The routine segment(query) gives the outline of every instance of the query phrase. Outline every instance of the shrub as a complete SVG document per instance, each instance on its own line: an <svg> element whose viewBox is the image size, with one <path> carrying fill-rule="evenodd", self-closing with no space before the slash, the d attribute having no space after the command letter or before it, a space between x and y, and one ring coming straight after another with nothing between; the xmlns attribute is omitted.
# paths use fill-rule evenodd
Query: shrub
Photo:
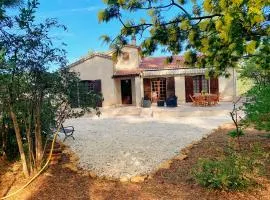
<svg viewBox="0 0 270 200"><path fill-rule="evenodd" d="M245 189L250 186L254 185L256 182L254 178L260 172L263 165L262 159L264 155L259 147L255 147L253 152L247 156L247 153L242 153L242 154L234 152L230 152L222 158L218 159L200 159L194 168L192 172L193 177L195 178L196 182L205 187L217 189L234 190L238 190Z"/></svg>
<svg viewBox="0 0 270 200"><path fill-rule="evenodd" d="M270 131L270 108L269 104L270 100L270 85L268 82L268 84L261 86L257 86L251 89L247 94L247 100L244 105L244 109L246 116L246 123L250 124L254 124L256 129Z"/></svg>

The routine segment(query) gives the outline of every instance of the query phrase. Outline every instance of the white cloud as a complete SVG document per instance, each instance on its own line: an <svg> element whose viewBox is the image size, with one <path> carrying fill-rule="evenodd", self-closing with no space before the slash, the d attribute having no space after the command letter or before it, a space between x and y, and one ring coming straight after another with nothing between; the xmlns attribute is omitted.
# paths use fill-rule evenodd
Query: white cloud
<svg viewBox="0 0 270 200"><path fill-rule="evenodd" d="M98 6L91 6L87 7L77 8L67 9L63 9L51 11L45 12L40 13L39 17L45 17L43 18L52 17L57 17L61 16L72 15L74 13L84 13L93 12L98 10L102 7Z"/></svg>
<svg viewBox="0 0 270 200"><path fill-rule="evenodd" d="M68 11L73 12L86 12L84 11L89 12L95 11L101 8L98 6L91 6L89 7L81 8L77 8L68 10Z"/></svg>

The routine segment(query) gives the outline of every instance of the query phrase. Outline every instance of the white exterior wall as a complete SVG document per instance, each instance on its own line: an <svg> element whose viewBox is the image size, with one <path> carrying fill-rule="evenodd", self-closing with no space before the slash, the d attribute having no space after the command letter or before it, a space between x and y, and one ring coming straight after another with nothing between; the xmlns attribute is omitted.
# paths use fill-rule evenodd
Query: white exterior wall
<svg viewBox="0 0 270 200"><path fill-rule="evenodd" d="M136 91L135 82L135 78L131 78L131 83L132 97L132 105L136 105Z"/></svg>
<svg viewBox="0 0 270 200"><path fill-rule="evenodd" d="M141 106L141 102L143 95L143 79L140 77L135 77L135 96L136 94L135 105L137 106Z"/></svg>
<svg viewBox="0 0 270 200"><path fill-rule="evenodd" d="M230 101L234 100L237 95L236 88L237 88L236 83L236 76L235 69L229 69L229 71L231 75L229 78L221 77L219 77L219 89L221 101Z"/></svg>
<svg viewBox="0 0 270 200"><path fill-rule="evenodd" d="M121 79L114 79L115 88L116 100L116 105L121 105L122 103L121 88Z"/></svg>
<svg viewBox="0 0 270 200"><path fill-rule="evenodd" d="M122 51L123 53L125 52L129 53L129 58L128 60L124 60L122 55L119 56L116 64L115 65L115 69L117 70L130 69L134 69L138 68L141 61L138 48L134 47L130 47L126 46L128 47L123 47Z"/></svg>
<svg viewBox="0 0 270 200"><path fill-rule="evenodd" d="M176 76L175 79L175 94L178 98L178 103L184 103L186 102L185 95L185 77L183 76Z"/></svg>
<svg viewBox="0 0 270 200"><path fill-rule="evenodd" d="M100 79L101 81L101 88L104 99L103 104L104 107L114 105L118 102L117 101L115 90L115 83L113 79L112 80L113 72L113 64L112 60L111 60L97 56L96 56L91 59L87 60L84 62L70 68L71 71L76 72L79 74L79 78L82 80L96 80Z"/></svg>

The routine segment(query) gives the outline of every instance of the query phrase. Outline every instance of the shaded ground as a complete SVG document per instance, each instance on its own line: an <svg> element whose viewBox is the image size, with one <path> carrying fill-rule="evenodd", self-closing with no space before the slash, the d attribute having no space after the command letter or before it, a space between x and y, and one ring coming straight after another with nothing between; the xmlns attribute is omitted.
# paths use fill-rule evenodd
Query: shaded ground
<svg viewBox="0 0 270 200"><path fill-rule="evenodd" d="M153 178L141 183L136 184L132 183L124 183L91 178L88 174L83 171L75 169L71 157L66 154L63 155L60 163L52 167L43 174L22 193L13 199L91 199L97 200L116 199L140 199L144 200L163 199L186 199L195 200L211 199L209 200L223 199L249 200L255 199L270 200L270 171L269 162L264 177L259 181L263 186L244 192L232 192L209 190L201 187L195 183L190 174L191 169L199 158L204 157L212 157L219 156L228 144L229 139L227 135L227 128L216 130L216 131L207 138L203 140L189 151L188 156L185 160L178 161L174 161L169 169L159 171L153 175ZM265 133L251 130L242 138L243 147L248 149L251 144L260 143L264 150L269 152L270 148L269 139L261 136ZM0 193L3 187L9 187L2 182L0 184ZM18 187L13 187L12 190L14 190ZM1 175L2 180L5 175Z"/></svg>

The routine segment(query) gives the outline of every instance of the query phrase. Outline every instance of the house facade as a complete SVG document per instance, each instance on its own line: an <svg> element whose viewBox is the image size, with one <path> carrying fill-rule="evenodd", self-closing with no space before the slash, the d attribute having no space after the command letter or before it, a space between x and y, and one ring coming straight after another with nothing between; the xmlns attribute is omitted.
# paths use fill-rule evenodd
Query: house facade
<svg viewBox="0 0 270 200"><path fill-rule="evenodd" d="M133 105L140 106L142 98L147 97L154 103L160 100L164 100L174 95L178 97L178 103L191 102L190 96L203 91L208 93L219 94L222 101L231 101L236 95L236 74L234 69L229 70L231 74L230 78L219 77L208 80L204 77L205 69L184 67L184 59L180 56L175 56L172 63L166 64L166 57L150 57L142 58L140 55L140 48L135 45L127 45L123 47L121 55L118 57L117 62L113 61L111 53L104 54L100 53L95 53L79 60L70 65L70 71L77 72L81 80L87 84L90 90L94 90L103 94L104 100L101 106Z"/></svg>

